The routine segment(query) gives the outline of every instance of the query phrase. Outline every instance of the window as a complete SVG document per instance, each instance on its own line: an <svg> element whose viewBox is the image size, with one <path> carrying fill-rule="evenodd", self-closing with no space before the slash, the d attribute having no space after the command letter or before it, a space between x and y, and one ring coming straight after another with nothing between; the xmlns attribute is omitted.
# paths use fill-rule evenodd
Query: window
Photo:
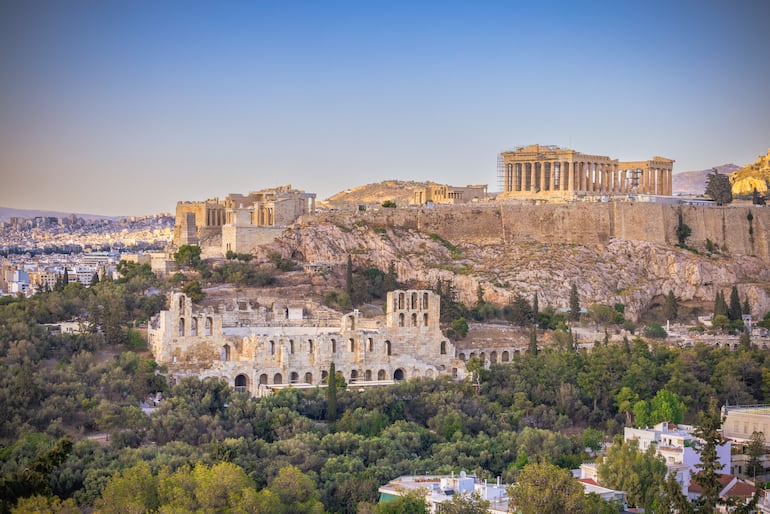
<svg viewBox="0 0 770 514"><path fill-rule="evenodd" d="M205 321L205 335L207 336L211 336L212 334L212 330L213 320L211 317L207 317Z"/></svg>
<svg viewBox="0 0 770 514"><path fill-rule="evenodd" d="M349 339L349 346L350 352L355 352L355 342L353 338Z"/></svg>
<svg viewBox="0 0 770 514"><path fill-rule="evenodd" d="M294 341L290 339L289 341L290 347L290 354L294 354Z"/></svg>
<svg viewBox="0 0 770 514"><path fill-rule="evenodd" d="M331 339L331 351L332 353L336 353L336 341L335 339Z"/></svg>
<svg viewBox="0 0 770 514"><path fill-rule="evenodd" d="M385 349L386 355L390 356L391 354L391 342L388 340L386 340L385 343Z"/></svg>
<svg viewBox="0 0 770 514"><path fill-rule="evenodd" d="M197 330L198 322L197 318L192 318L191 320L190 335L193 336L197 336Z"/></svg>
<svg viewBox="0 0 770 514"><path fill-rule="evenodd" d="M180 337L185 335L185 322L184 318L180 318L179 321L178 334Z"/></svg>
<svg viewBox="0 0 770 514"><path fill-rule="evenodd" d="M442 355L446 355L446 341L441 341L440 346L440 354Z"/></svg>

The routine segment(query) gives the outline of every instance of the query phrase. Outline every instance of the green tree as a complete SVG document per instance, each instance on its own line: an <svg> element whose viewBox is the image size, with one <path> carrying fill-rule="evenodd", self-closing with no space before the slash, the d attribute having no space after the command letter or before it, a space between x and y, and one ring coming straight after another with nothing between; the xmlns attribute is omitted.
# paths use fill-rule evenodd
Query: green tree
<svg viewBox="0 0 770 514"><path fill-rule="evenodd" d="M629 387L625 386L620 389L616 396L615 400L618 411L625 414L626 418L626 426L631 426L632 422L631 414L633 411L633 406L638 400L638 395Z"/></svg>
<svg viewBox="0 0 770 514"><path fill-rule="evenodd" d="M698 440L697 449L700 455L700 461L695 467L699 470L692 479L701 486L703 492L697 503L696 512L709 513L715 512L717 506L720 502L719 494L722 487L718 479L719 473L723 466L718 459L717 447L722 444L722 437L720 431L722 421L720 412L717 407L716 400L712 398L706 411L700 412L698 422L695 427L693 434Z"/></svg>
<svg viewBox="0 0 770 514"><path fill-rule="evenodd" d="M527 464L518 475L516 484L511 486L508 491L511 503L515 505L516 511L522 514L570 514L578 512L584 512L584 496L583 487L574 479L569 471L558 467L552 464L543 462Z"/></svg>
<svg viewBox="0 0 770 514"><path fill-rule="evenodd" d="M200 264L201 248L196 245L183 245L179 247L178 251L174 253L173 257L178 266L196 267Z"/></svg>
<svg viewBox="0 0 770 514"><path fill-rule="evenodd" d="M684 246L687 240L691 234L691 229L688 225L684 223L682 210L680 207L678 210L678 223L676 229L676 233L679 245Z"/></svg>
<svg viewBox="0 0 770 514"><path fill-rule="evenodd" d="M539 303L538 294L536 291L533 298L532 307L532 311L534 316L537 317L538 313L540 312L539 307Z"/></svg>
<svg viewBox="0 0 770 514"><path fill-rule="evenodd" d="M453 321L449 330L447 331L450 338L457 340L462 339L467 335L469 329L467 321L464 317L459 317Z"/></svg>
<svg viewBox="0 0 770 514"><path fill-rule="evenodd" d="M516 294L505 310L506 319L511 323L523 327L529 325L534 321L534 314L530 304L524 297L519 294Z"/></svg>
<svg viewBox="0 0 770 514"><path fill-rule="evenodd" d="M732 192L732 186L727 175L720 174L716 169L712 169L712 173L708 174L705 195L709 197L719 206L731 203L733 199Z"/></svg>
<svg viewBox="0 0 770 514"><path fill-rule="evenodd" d="M576 283L572 283L569 298L570 316L570 320L575 321L580 320L580 303L579 296Z"/></svg>
<svg viewBox="0 0 770 514"><path fill-rule="evenodd" d="M764 467L760 459L766 454L766 443L764 433L760 432L754 431L751 436L749 444L747 446L747 453L750 457L747 468L747 474L752 477L753 480L756 480L756 476L764 473Z"/></svg>
<svg viewBox="0 0 770 514"><path fill-rule="evenodd" d="M194 280L187 283L181 288L181 292L187 295L193 302L197 303L201 301L205 298L205 294L202 289L200 282L198 280Z"/></svg>
<svg viewBox="0 0 770 514"><path fill-rule="evenodd" d="M673 321L677 319L678 315L678 303L673 291L669 290L663 308L663 314L666 319Z"/></svg>
<svg viewBox="0 0 770 514"><path fill-rule="evenodd" d="M292 514L296 513L323 514L324 508L320 500L320 495L315 484L312 479L303 473L296 466L290 465L280 469L278 474L269 485L269 490L279 499L281 507L275 514Z"/></svg>
<svg viewBox="0 0 770 514"><path fill-rule="evenodd" d="M397 206L397 204L392 200L386 200L382 202L381 206L384 208L396 208Z"/></svg>
<svg viewBox="0 0 770 514"><path fill-rule="evenodd" d="M730 321L734 321L742 319L742 313L741 304L736 285L733 285L730 296L728 311L728 317Z"/></svg>
<svg viewBox="0 0 770 514"><path fill-rule="evenodd" d="M532 325L530 332L530 338L528 348L528 353L532 355L536 355L538 354L537 331L535 325Z"/></svg>
<svg viewBox="0 0 770 514"><path fill-rule="evenodd" d="M440 509L441 514L487 514L490 504L490 502L481 498L477 491L470 494L455 494L450 501L442 503Z"/></svg>
<svg viewBox="0 0 770 514"><path fill-rule="evenodd" d="M625 490L628 494L629 506L640 506L647 510L651 508L665 480L667 471L666 465L662 457L658 456L655 445L651 445L645 452L639 451L637 440L624 441L622 436L618 436L599 463L598 472L601 484L606 487L621 490Z"/></svg>
<svg viewBox="0 0 770 514"><path fill-rule="evenodd" d="M425 497L425 490L420 489L400 495L396 498L388 500L377 505L376 514L426 514L429 512Z"/></svg>
<svg viewBox="0 0 770 514"><path fill-rule="evenodd" d="M113 475L107 483L96 506L97 511L124 513L139 513L151 511L155 511L160 505L158 494L158 478L152 474L149 463L141 461L135 465Z"/></svg>
<svg viewBox="0 0 770 514"><path fill-rule="evenodd" d="M715 298L713 316L715 317L721 315L727 317L729 309L725 300L724 295L721 291L717 291Z"/></svg>
<svg viewBox="0 0 770 514"><path fill-rule="evenodd" d="M335 365L333 361L330 363L327 388L327 414L326 416L328 421L332 422L336 421L337 415L337 385Z"/></svg>
<svg viewBox="0 0 770 514"><path fill-rule="evenodd" d="M668 477L663 484L660 495L654 502L652 512L663 514L673 513L684 514L692 514L693 510L692 503L682 494L681 485L677 482L675 473L669 473Z"/></svg>

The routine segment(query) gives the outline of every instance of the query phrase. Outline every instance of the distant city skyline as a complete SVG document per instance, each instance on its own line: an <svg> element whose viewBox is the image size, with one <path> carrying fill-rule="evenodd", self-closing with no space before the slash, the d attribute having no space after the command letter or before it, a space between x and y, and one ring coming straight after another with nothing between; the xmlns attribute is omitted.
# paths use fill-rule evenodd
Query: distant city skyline
<svg viewBox="0 0 770 514"><path fill-rule="evenodd" d="M675 160L674 173L733 163L743 167L770 148L770 33L765 26L770 16L770 2L747 0L660 1L428 2L177 1L5 0L0 9L0 207L116 215L139 215L173 211L177 200L197 200L288 184L318 194L319 200L354 186L392 179L497 186L496 154L519 145L550 144L624 160L645 160L657 155Z"/></svg>

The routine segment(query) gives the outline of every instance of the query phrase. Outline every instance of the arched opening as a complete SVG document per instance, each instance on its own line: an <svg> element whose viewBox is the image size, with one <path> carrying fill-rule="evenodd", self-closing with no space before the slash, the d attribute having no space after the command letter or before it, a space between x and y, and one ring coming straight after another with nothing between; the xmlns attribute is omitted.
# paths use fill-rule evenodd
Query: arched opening
<svg viewBox="0 0 770 514"><path fill-rule="evenodd" d="M484 365L486 364L486 357L485 352L481 352L479 355L479 359L481 360L483 366Z"/></svg>
<svg viewBox="0 0 770 514"><path fill-rule="evenodd" d="M261 374L259 378L259 384L262 385L266 385L268 382L268 378L267 374Z"/></svg>
<svg viewBox="0 0 770 514"><path fill-rule="evenodd" d="M423 293L423 301L422 308L424 309L428 309L429 304L428 300L429 296L427 292L425 293Z"/></svg>
<svg viewBox="0 0 770 514"><path fill-rule="evenodd" d="M269 343L270 343L270 353L271 355L275 355L275 342L271 340Z"/></svg>
<svg viewBox="0 0 770 514"><path fill-rule="evenodd" d="M207 317L205 321L205 335L207 336L211 336L212 334L212 330L213 320L211 317Z"/></svg>
<svg viewBox="0 0 770 514"><path fill-rule="evenodd" d="M350 377L351 383L356 381L358 377L358 371L356 370L352 370L350 373Z"/></svg>
<svg viewBox="0 0 770 514"><path fill-rule="evenodd" d="M497 353L498 352L494 351L490 353L490 364L496 364L497 362Z"/></svg>
<svg viewBox="0 0 770 514"><path fill-rule="evenodd" d="M398 300L398 309L403 309L404 307L404 293L402 292L403 293L399 293Z"/></svg>
<svg viewBox="0 0 770 514"><path fill-rule="evenodd" d="M385 370L382 370L382 369L378 371L377 380L381 381L386 379L386 374Z"/></svg>
<svg viewBox="0 0 770 514"><path fill-rule="evenodd" d="M369 352L373 352L373 338L368 338L368 350Z"/></svg>
<svg viewBox="0 0 770 514"><path fill-rule="evenodd" d="M298 383L299 381L299 374L296 372L291 372L290 377L290 383L293 384Z"/></svg>
<svg viewBox="0 0 770 514"><path fill-rule="evenodd" d="M458 358L464 362L466 361L466 357L465 353L460 353L458 357L460 357Z"/></svg>
<svg viewBox="0 0 770 514"><path fill-rule="evenodd" d="M400 313L399 316L399 327L404 327L404 323L405 319L404 313Z"/></svg>
<svg viewBox="0 0 770 514"><path fill-rule="evenodd" d="M509 353L508 351L503 351L501 357L501 361L504 362L509 362L510 358Z"/></svg>
<svg viewBox="0 0 770 514"><path fill-rule="evenodd" d="M331 353L336 353L336 341L335 339L331 339Z"/></svg>
<svg viewBox="0 0 770 514"><path fill-rule="evenodd" d="M220 357L221 361L229 361L231 357L230 353L230 349L229 345L225 345L221 348Z"/></svg>
<svg viewBox="0 0 770 514"><path fill-rule="evenodd" d="M190 335L193 336L197 336L198 326L198 322L197 318L192 317L191 320Z"/></svg>
<svg viewBox="0 0 770 514"><path fill-rule="evenodd" d="M388 340L386 340L385 343L385 351L386 355L390 356L391 354L391 342Z"/></svg>
<svg viewBox="0 0 770 514"><path fill-rule="evenodd" d="M417 326L417 314L415 313L413 313L411 317L412 326L415 327Z"/></svg>
<svg viewBox="0 0 770 514"><path fill-rule="evenodd" d="M185 306L185 299L184 295L180 295L179 298L179 308L180 310L184 310Z"/></svg>
<svg viewBox="0 0 770 514"><path fill-rule="evenodd" d="M440 346L440 354L442 355L446 355L446 341L441 341Z"/></svg>
<svg viewBox="0 0 770 514"><path fill-rule="evenodd" d="M179 321L178 332L178 336L182 337L183 336L185 335L185 322L184 318L180 318Z"/></svg>
<svg viewBox="0 0 770 514"><path fill-rule="evenodd" d="M294 341L290 339L289 341L290 349L290 354L294 354Z"/></svg>
<svg viewBox="0 0 770 514"><path fill-rule="evenodd" d="M234 383L236 392L247 392L248 385L248 381L247 376L243 374L240 374L235 377Z"/></svg>
<svg viewBox="0 0 770 514"><path fill-rule="evenodd" d="M323 372L322 370L322 382L325 382L328 376L328 372L324 370Z"/></svg>
<svg viewBox="0 0 770 514"><path fill-rule="evenodd" d="M393 375L393 379L396 381L401 381L405 379L405 375L404 371L400 368L396 369Z"/></svg>
<svg viewBox="0 0 770 514"><path fill-rule="evenodd" d="M282 376L280 373L277 373L274 375L273 384L282 384Z"/></svg>
<svg viewBox="0 0 770 514"><path fill-rule="evenodd" d="M434 376L434 371L431 369L427 369L425 375L427 378L433 378Z"/></svg>
<svg viewBox="0 0 770 514"><path fill-rule="evenodd" d="M417 308L417 293L415 292L414 291L411 295L411 309L416 310Z"/></svg>
<svg viewBox="0 0 770 514"><path fill-rule="evenodd" d="M365 381L371 381L372 379L372 371L370 370L366 370L365 373Z"/></svg>
<svg viewBox="0 0 770 514"><path fill-rule="evenodd" d="M429 314L425 313L423 315L423 326L427 327L429 323L428 322L428 315Z"/></svg>
<svg viewBox="0 0 770 514"><path fill-rule="evenodd" d="M353 338L350 338L349 341L349 348L350 352L355 352L355 342Z"/></svg>
<svg viewBox="0 0 770 514"><path fill-rule="evenodd" d="M419 378L421 375L420 371L416 369L412 371L412 377L415 378Z"/></svg>
<svg viewBox="0 0 770 514"><path fill-rule="evenodd" d="M308 372L305 373L304 382L308 384L312 384L312 373Z"/></svg>
<svg viewBox="0 0 770 514"><path fill-rule="evenodd" d="M310 353L312 354L314 350L314 345L313 340L308 340L308 353Z"/></svg>

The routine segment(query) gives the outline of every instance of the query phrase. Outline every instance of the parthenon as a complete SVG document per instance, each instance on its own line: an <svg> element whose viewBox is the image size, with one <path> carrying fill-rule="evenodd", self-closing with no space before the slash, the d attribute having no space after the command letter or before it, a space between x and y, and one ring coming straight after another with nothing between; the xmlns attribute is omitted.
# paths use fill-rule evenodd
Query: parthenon
<svg viewBox="0 0 770 514"><path fill-rule="evenodd" d="M532 145L501 153L500 157L503 188L503 197L533 196L540 197L572 196L578 193L617 194L643 194L668 196L672 194L672 180L673 160L657 156L647 161L621 162L608 156L590 155L552 145Z"/></svg>

